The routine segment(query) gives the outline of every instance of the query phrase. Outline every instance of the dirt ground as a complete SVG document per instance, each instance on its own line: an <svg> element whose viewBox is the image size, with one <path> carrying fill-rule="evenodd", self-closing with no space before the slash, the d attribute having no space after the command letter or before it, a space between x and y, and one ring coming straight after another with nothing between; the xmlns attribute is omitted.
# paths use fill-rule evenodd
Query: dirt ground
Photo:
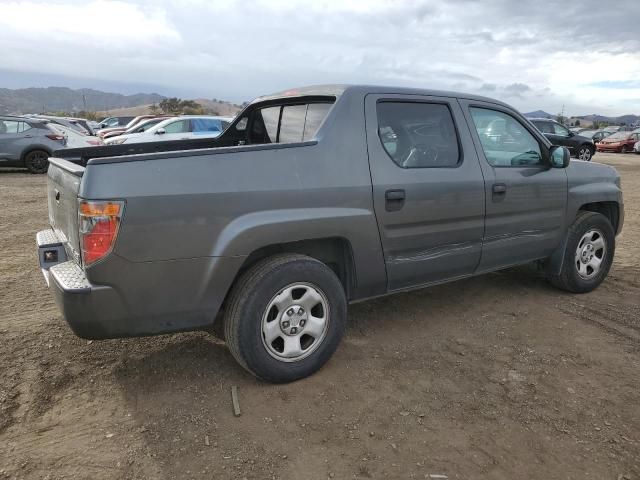
<svg viewBox="0 0 640 480"><path fill-rule="evenodd" d="M349 330L336 354L325 368L311 378L281 387L258 382L236 364L223 344L203 332L151 338L87 342L74 336L55 307L37 265L34 235L47 225L45 177L7 171L0 173L0 479L344 479L359 478L420 479L640 479L640 162L640 155L599 155L595 159L615 165L621 171L627 217L610 276L596 292L578 296L554 290L530 268L521 268L351 306ZM238 385L242 416L233 416L230 386Z"/></svg>

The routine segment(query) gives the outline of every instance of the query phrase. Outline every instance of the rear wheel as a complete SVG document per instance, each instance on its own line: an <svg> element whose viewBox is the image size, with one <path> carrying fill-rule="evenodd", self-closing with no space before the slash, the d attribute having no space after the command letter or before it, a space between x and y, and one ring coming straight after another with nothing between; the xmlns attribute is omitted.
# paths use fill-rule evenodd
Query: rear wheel
<svg viewBox="0 0 640 480"><path fill-rule="evenodd" d="M548 277L552 284L561 289L575 293L583 293L591 291L600 285L607 275L613 260L615 249L615 235L612 225L604 215L593 212L581 211L569 230L564 255L562 269L560 275Z"/></svg>
<svg viewBox="0 0 640 480"><path fill-rule="evenodd" d="M625 154L628 153L628 149L627 145L623 145L621 149L621 153Z"/></svg>
<svg viewBox="0 0 640 480"><path fill-rule="evenodd" d="M232 290L224 320L226 342L232 354L240 364L252 374L266 381L278 383L289 382L311 375L325 364L337 348L345 329L347 312L347 303L344 290L340 281L332 270L320 261L302 255L288 254L271 257L261 261L244 273Z"/></svg>
<svg viewBox="0 0 640 480"><path fill-rule="evenodd" d="M24 158L24 162L25 166L31 173L38 174L42 174L47 172L49 163L48 160L49 155L46 151L40 150L34 150L27 153Z"/></svg>
<svg viewBox="0 0 640 480"><path fill-rule="evenodd" d="M578 159L585 161L590 161L592 157L593 153L592 149L587 145L584 145L579 148L578 153Z"/></svg>

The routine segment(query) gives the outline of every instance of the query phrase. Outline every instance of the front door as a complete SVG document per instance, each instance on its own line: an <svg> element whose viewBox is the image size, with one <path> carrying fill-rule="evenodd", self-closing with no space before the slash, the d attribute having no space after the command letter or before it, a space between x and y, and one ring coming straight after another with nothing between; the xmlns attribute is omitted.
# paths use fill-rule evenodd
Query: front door
<svg viewBox="0 0 640 480"><path fill-rule="evenodd" d="M389 290L396 290L471 275L479 264L484 226L484 181L472 140L459 105L454 98L411 95L367 95L365 105L368 150L372 178L374 203L386 264Z"/></svg>
<svg viewBox="0 0 640 480"><path fill-rule="evenodd" d="M561 242L566 231L567 183L566 169L552 168L547 158L549 146L540 133L530 126L515 112L499 105L480 102L461 101L469 125L473 131L474 141L481 156L481 163L486 183L486 219L481 262L477 272L487 271L548 257Z"/></svg>

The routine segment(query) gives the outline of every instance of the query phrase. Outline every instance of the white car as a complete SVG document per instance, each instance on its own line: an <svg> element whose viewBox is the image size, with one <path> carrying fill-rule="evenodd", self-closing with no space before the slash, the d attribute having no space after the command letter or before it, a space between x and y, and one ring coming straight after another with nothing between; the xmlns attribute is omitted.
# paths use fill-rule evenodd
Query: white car
<svg viewBox="0 0 640 480"><path fill-rule="evenodd" d="M634 146L633 151L638 154L640 154L640 141L639 141L634 144Z"/></svg>
<svg viewBox="0 0 640 480"><path fill-rule="evenodd" d="M105 140L105 144L112 145L159 141L182 140L201 138L214 138L220 135L228 126L232 119L228 117L212 116L181 116L167 119L143 132L139 133L124 134Z"/></svg>

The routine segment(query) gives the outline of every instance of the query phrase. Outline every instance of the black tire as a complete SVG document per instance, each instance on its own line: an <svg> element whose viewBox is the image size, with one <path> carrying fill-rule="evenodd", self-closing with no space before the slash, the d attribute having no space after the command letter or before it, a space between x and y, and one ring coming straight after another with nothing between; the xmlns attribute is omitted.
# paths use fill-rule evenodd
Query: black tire
<svg viewBox="0 0 640 480"><path fill-rule="evenodd" d="M279 383L291 382L311 375L323 366L336 350L345 330L347 314L347 300L342 284L333 271L323 263L315 259L300 254L286 254L270 257L258 262L243 274L231 291L228 301L224 321L225 339L231 353L241 366L257 377L268 382ZM270 315L268 308L275 298L289 287L300 283L304 283L313 286L315 291L320 291L328 307L326 326L322 337L303 358L288 361L274 357L273 349L270 354L263 332L263 320ZM289 307L287 306L277 313L280 326Z"/></svg>
<svg viewBox="0 0 640 480"><path fill-rule="evenodd" d="M48 161L49 153L43 150L33 150L24 155L24 162L25 166L31 173L36 174L42 174L47 172L49 163Z"/></svg>
<svg viewBox="0 0 640 480"><path fill-rule="evenodd" d="M581 160L587 161L591 161L593 154L594 153L593 148L586 144L584 144L578 149L577 158Z"/></svg>
<svg viewBox="0 0 640 480"><path fill-rule="evenodd" d="M564 255L562 269L560 275L549 276L550 282L558 288L574 293L584 293L592 291L599 286L606 277L611 267L615 251L615 232L608 218L599 213L584 211L580 211L573 224L569 229ZM603 236L605 246L599 269L591 278L583 278L579 272L578 266L581 259L576 259L576 252L583 238L589 231L595 231Z"/></svg>
<svg viewBox="0 0 640 480"><path fill-rule="evenodd" d="M624 154L628 153L628 149L627 145L623 145L621 149L621 153Z"/></svg>

